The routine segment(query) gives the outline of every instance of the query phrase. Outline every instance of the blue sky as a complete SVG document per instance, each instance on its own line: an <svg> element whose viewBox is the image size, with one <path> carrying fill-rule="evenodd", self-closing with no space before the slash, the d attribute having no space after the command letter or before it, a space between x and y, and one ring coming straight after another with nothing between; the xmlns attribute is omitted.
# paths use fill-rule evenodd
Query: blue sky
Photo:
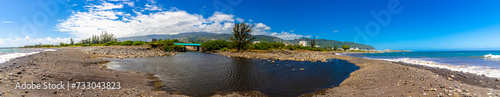
<svg viewBox="0 0 500 97"><path fill-rule="evenodd" d="M68 42L69 37L79 39L86 38L94 34L100 34L102 29L121 37L154 34L174 34L192 32L229 33L234 22L248 22L256 25L255 34L276 36L285 39L292 39L305 37L357 42L371 45L378 49L438 50L477 50L500 49L500 37L500 12L500 1L496 0L469 1L463 0L335 0L216 0L114 0L107 1L103 0L76 1L55 0L0 0L0 34L0 46L20 46L28 44ZM379 15L372 15L372 11ZM360 31L354 29L359 27ZM390 15L390 20L386 17Z"/></svg>

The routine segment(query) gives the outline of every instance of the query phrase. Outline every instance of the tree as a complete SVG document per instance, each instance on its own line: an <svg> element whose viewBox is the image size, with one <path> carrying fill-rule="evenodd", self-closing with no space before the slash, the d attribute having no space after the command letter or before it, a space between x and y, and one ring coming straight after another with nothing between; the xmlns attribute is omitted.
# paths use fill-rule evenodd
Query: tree
<svg viewBox="0 0 500 97"><path fill-rule="evenodd" d="M100 38L100 43L106 43L111 41L116 40L116 37L115 39L114 34L110 34L103 30L100 36L101 40Z"/></svg>
<svg viewBox="0 0 500 97"><path fill-rule="evenodd" d="M310 43L311 43L311 48L315 48L316 43L314 38Z"/></svg>
<svg viewBox="0 0 500 97"><path fill-rule="evenodd" d="M74 45L74 41L70 36L70 45Z"/></svg>
<svg viewBox="0 0 500 97"><path fill-rule="evenodd" d="M339 46L334 46L334 51L337 51L338 47Z"/></svg>
<svg viewBox="0 0 500 97"><path fill-rule="evenodd" d="M91 42L91 44L99 44L100 43L100 39L99 36L95 35L92 35Z"/></svg>
<svg viewBox="0 0 500 97"><path fill-rule="evenodd" d="M232 42L235 43L235 47L236 47L238 52L242 49L244 49L247 45L251 43L252 39L253 40L257 38L251 36L252 30L252 29L254 26L255 25L249 26L249 24L242 22L244 23L235 23L235 27L234 25L233 30L231 33L234 35L231 37L230 37Z"/></svg>
<svg viewBox="0 0 500 97"><path fill-rule="evenodd" d="M350 49L350 46L348 45L343 45L342 47L344 50L345 51L348 49Z"/></svg>

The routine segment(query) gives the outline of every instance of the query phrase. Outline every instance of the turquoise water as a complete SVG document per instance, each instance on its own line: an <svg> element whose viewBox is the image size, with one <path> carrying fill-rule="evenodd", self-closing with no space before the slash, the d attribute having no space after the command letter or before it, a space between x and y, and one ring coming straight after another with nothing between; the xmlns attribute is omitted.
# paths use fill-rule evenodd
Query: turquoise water
<svg viewBox="0 0 500 97"><path fill-rule="evenodd" d="M412 63L417 64L434 67L440 67L447 68L452 70L469 72L479 74L484 74L491 77L500 77L500 51L420 51L418 52L398 52L376 53L352 54L346 54L344 55L359 57L377 59L398 62Z"/></svg>
<svg viewBox="0 0 500 97"><path fill-rule="evenodd" d="M24 51L23 49L11 48L0 48L0 54L3 54L15 52L19 52Z"/></svg>

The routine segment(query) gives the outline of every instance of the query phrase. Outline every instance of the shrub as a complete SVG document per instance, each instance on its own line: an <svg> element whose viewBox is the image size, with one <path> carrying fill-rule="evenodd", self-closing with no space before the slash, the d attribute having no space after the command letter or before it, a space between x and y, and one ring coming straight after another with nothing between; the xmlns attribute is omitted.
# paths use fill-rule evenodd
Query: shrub
<svg viewBox="0 0 500 97"><path fill-rule="evenodd" d="M119 44L121 45L132 45L133 41L129 40L125 41L124 41Z"/></svg>
<svg viewBox="0 0 500 97"><path fill-rule="evenodd" d="M173 45L172 48L173 49L176 51L180 52L185 51L185 46L181 45Z"/></svg>
<svg viewBox="0 0 500 97"><path fill-rule="evenodd" d="M290 45L285 46L285 48L289 50L294 50L294 46Z"/></svg>
<svg viewBox="0 0 500 97"><path fill-rule="evenodd" d="M114 44L118 42L115 41L112 41L104 43L104 46L116 45Z"/></svg>
<svg viewBox="0 0 500 97"><path fill-rule="evenodd" d="M223 40L216 40L214 41L209 41L202 43L201 47L202 47L207 50L218 50L229 46L229 42L227 42Z"/></svg>
<svg viewBox="0 0 500 97"><path fill-rule="evenodd" d="M169 46L164 45L163 48L164 51L171 51L173 49Z"/></svg>
<svg viewBox="0 0 500 97"><path fill-rule="evenodd" d="M219 50L221 51L228 51L230 49L226 48L222 48L222 49Z"/></svg>
<svg viewBox="0 0 500 97"><path fill-rule="evenodd" d="M266 50L279 49L284 47L284 44L279 42L270 43L266 42L259 42L261 43L257 43L253 44L253 49L262 50Z"/></svg>
<svg viewBox="0 0 500 97"><path fill-rule="evenodd" d="M135 46L136 45L143 45L145 43L142 41L135 41L131 44Z"/></svg>
<svg viewBox="0 0 500 97"><path fill-rule="evenodd" d="M253 48L257 50L269 50L274 47L270 44L266 42L259 42L261 43L257 43L253 44Z"/></svg>

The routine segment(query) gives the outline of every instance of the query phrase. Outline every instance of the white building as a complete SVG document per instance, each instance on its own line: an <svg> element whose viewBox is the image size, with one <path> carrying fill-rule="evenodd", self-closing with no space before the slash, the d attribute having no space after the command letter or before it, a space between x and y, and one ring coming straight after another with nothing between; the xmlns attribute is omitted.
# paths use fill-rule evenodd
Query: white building
<svg viewBox="0 0 500 97"><path fill-rule="evenodd" d="M317 48L321 47L319 45L315 45L316 49Z"/></svg>
<svg viewBox="0 0 500 97"><path fill-rule="evenodd" d="M350 50L361 50L357 47L353 48L348 49Z"/></svg>
<svg viewBox="0 0 500 97"><path fill-rule="evenodd" d="M253 41L253 44L257 43L261 43L261 41Z"/></svg>
<svg viewBox="0 0 500 97"><path fill-rule="evenodd" d="M302 46L307 46L307 41L301 41L298 43Z"/></svg>

